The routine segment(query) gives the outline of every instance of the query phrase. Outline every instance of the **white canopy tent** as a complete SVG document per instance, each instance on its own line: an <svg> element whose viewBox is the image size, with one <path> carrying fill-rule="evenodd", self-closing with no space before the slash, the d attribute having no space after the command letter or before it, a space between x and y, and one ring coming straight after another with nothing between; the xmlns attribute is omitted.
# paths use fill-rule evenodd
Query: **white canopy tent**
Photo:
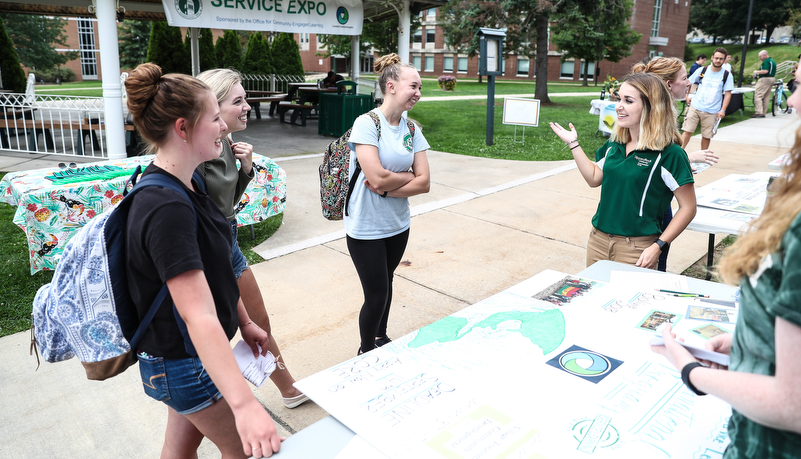
<svg viewBox="0 0 801 459"><path fill-rule="evenodd" d="M120 70L117 25L117 13L124 11L126 19L157 20L168 20L161 0L93 0L82 6L75 5L82 0L21 0L17 2L0 2L0 13L14 13L85 17L94 14L97 18L101 67L103 78L104 115L106 132L120 132L120 135L107 135L107 142L110 159L124 158L126 154L124 139L124 127L121 83L119 78L108 78L109 75L120 75ZM399 45L398 53L404 61L409 62L409 53L411 10L419 11L444 5L448 0L340 0L349 3L361 3L363 21L380 22L396 15L400 16ZM269 24L265 22L251 22L245 30L278 31L301 33L311 32L303 22L287 29L286 24ZM352 36L352 79L358 78L359 66L359 35L362 31L360 27L349 29L340 29L335 34ZM193 74L197 73L199 68L198 39L197 28L191 28L190 35L192 42L192 62ZM183 8L189 2L191 11L197 11L206 2L206 6L216 4L237 4L230 0L190 0L182 2ZM254 0L247 3L262 5L266 11L273 4L281 5L281 0ZM300 0L284 0L287 9L291 3L316 5L319 3ZM338 0L327 0L329 4Z"/></svg>

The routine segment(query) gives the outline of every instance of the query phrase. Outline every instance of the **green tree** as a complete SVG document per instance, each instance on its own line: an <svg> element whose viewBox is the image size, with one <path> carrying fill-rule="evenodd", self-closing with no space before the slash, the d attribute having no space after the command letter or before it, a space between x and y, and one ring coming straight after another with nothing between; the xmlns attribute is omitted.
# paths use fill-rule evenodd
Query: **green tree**
<svg viewBox="0 0 801 459"><path fill-rule="evenodd" d="M24 71L21 66L19 60L14 44L8 34L4 25L4 21L0 21L0 76L2 76L2 85L0 85L3 89L9 89L17 93L23 93L26 88L26 79Z"/></svg>
<svg viewBox="0 0 801 459"><path fill-rule="evenodd" d="M264 36L261 32L253 32L249 38L242 66L242 72L246 74L260 74L264 75L272 73L272 67L269 44L268 40Z"/></svg>
<svg viewBox="0 0 801 459"><path fill-rule="evenodd" d="M617 62L631 54L632 47L641 40L642 35L631 29L628 22L632 14L633 5L630 0L573 0L562 8L561 12L555 14L551 17L555 23L554 30L558 31L551 37L558 50L563 51L562 60L572 58L584 61L583 86L587 86L589 62L598 63L603 60Z"/></svg>
<svg viewBox="0 0 801 459"><path fill-rule="evenodd" d="M214 46L212 29L205 28L199 29L199 47L200 67L201 71L218 68L215 49Z"/></svg>
<svg viewBox="0 0 801 459"><path fill-rule="evenodd" d="M164 21L154 21L152 26L147 57L147 61L159 65L162 69L163 73L189 73L191 68L191 62L188 62L188 58L181 35L180 28L176 27L171 27Z"/></svg>
<svg viewBox="0 0 801 459"><path fill-rule="evenodd" d="M4 14L0 16L4 20L7 32L14 44L21 63L31 69L49 71L67 62L78 58L78 52L73 51L67 52L56 51L56 47L66 47L66 41L67 37L64 31L66 20L43 16L20 14Z"/></svg>
<svg viewBox="0 0 801 459"><path fill-rule="evenodd" d="M748 15L749 2L740 0L694 0L690 12L690 26L716 39L733 39L743 35ZM769 38L777 27L785 26L790 20L790 15L793 10L801 8L801 0L755 0L751 17L751 31L757 31L765 29Z"/></svg>
<svg viewBox="0 0 801 459"><path fill-rule="evenodd" d="M444 30L447 44L458 51L467 53L470 58L479 53L480 41L478 33L480 27L505 29L504 55L514 51L518 56L535 57L536 75L545 76L536 79L535 96L544 103L550 103L547 88L547 66L548 28L551 15L563 0L501 0L493 2L482 0L450 0L443 9L444 19L441 24ZM545 51L537 53L537 49Z"/></svg>
<svg viewBox="0 0 801 459"><path fill-rule="evenodd" d="M271 50L271 54L276 75L296 75L303 76L304 72L298 46L291 33L280 33L273 43Z"/></svg>
<svg viewBox="0 0 801 459"><path fill-rule="evenodd" d="M242 50L239 38L236 32L232 30L226 30L223 36L218 39L215 49L217 51L218 65L222 68L232 68L237 70L241 70L242 64Z"/></svg>
<svg viewBox="0 0 801 459"><path fill-rule="evenodd" d="M125 20L118 25L120 64L121 68L134 68L140 64L146 62L152 25L152 21L129 20Z"/></svg>

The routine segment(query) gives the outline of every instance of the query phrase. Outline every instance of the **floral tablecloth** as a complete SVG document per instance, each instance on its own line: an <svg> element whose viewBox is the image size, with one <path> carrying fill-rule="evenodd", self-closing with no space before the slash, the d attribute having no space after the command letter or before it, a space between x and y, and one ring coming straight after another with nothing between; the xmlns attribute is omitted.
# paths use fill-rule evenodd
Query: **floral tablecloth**
<svg viewBox="0 0 801 459"><path fill-rule="evenodd" d="M28 243L31 273L55 268L65 244L73 234L94 216L111 209L123 198L122 193L126 181L138 165L145 167L154 159L152 155L78 165L74 168L50 168L8 173L0 181L0 200L18 208L12 221L25 231ZM286 173L270 158L253 154L253 166L256 172L237 207L238 211L237 218L240 226L261 222L269 217L283 212L286 199Z"/></svg>

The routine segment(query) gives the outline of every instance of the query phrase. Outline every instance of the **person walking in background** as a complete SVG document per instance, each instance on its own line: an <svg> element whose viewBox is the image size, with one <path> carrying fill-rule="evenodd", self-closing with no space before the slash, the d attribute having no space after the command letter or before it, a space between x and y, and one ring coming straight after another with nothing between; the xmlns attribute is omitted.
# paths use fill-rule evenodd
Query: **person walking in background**
<svg viewBox="0 0 801 459"><path fill-rule="evenodd" d="M254 175L252 164L253 145L243 142L233 142L230 134L246 129L250 108L245 99L246 94L241 83L241 76L237 71L229 69L215 69L202 72L196 77L211 87L219 104L221 116L228 127L228 135L223 143L221 156L202 163L197 170L206 178L208 194L220 208L230 225L232 240L231 260L238 283L241 297L250 318L269 335L268 349L280 363L270 377L281 393L286 408L294 408L310 399L293 386L295 381L283 361L280 350L272 334L270 321L258 283L238 245L237 232L236 206ZM237 169L237 159L242 167Z"/></svg>
<svg viewBox="0 0 801 459"><path fill-rule="evenodd" d="M704 54L698 54L695 61L692 65L688 73L690 75L691 75L699 68L704 66L708 57Z"/></svg>
<svg viewBox="0 0 801 459"><path fill-rule="evenodd" d="M734 334L725 334L714 337L706 344L706 349L731 355L729 368L708 362L699 361L677 342L669 326L662 331L664 346L651 346L653 351L664 356L681 373L683 382L698 395L711 394L732 405L732 414L728 421L728 431L731 441L724 454L724 459L767 458L797 458L801 447L801 418L798 414L801 402L798 386L801 375L801 364L796 353L801 344L801 258L801 141L801 127L796 132L796 139L780 177L771 184L772 195L766 203L761 216L749 223L749 229L727 250L717 268L724 282L740 285L739 313ZM801 107L801 93L795 92L788 98L788 105L798 112Z"/></svg>
<svg viewBox="0 0 801 459"><path fill-rule="evenodd" d="M689 91L690 84L684 62L680 59L672 57L657 57L645 64L637 63L632 68L631 73L652 73L663 80L676 101L684 99ZM704 163L711 166L717 163L719 158L710 150L699 150L687 154L691 163ZM667 267L667 259L669 252L669 246L665 246L660 255L657 270L665 272ZM673 219L672 209L669 205L663 217L661 230L664 231ZM596 162L600 159L596 157Z"/></svg>
<svg viewBox="0 0 801 459"><path fill-rule="evenodd" d="M731 54L727 53L724 63L722 66L722 69L731 73L732 72L732 68L730 62L732 57Z"/></svg>
<svg viewBox="0 0 801 459"><path fill-rule="evenodd" d="M139 192L130 207L126 237L127 277L129 291L141 318L166 282L169 292L136 349L143 388L148 396L167 405L168 416L162 454L162 458L197 457L197 449L205 436L219 448L223 458L268 457L280 449L282 438L278 436L271 417L255 397L238 367L230 343L237 330L256 356L260 345L266 355L268 334L250 320L241 300L230 259L231 247L230 228L220 209L193 178L194 170L203 162L219 157L227 126L221 117L217 99L207 85L195 78L180 74L163 74L157 65L146 63L137 67L126 80L127 103L137 130L156 156L143 174L163 174L183 187L191 202L175 190L152 186ZM183 320L197 355L188 351L178 324L178 316Z"/></svg>
<svg viewBox="0 0 801 459"><path fill-rule="evenodd" d="M769 57L767 50L761 50L758 55L759 59L762 61L760 69L753 72L754 78L758 78L755 88L754 102L755 104L755 113L751 118L764 118L768 107L771 93L771 89L775 81L776 65L775 61Z"/></svg>
<svg viewBox="0 0 801 459"><path fill-rule="evenodd" d="M592 222L592 228L587 247L587 267L600 260L610 260L647 268L655 268L661 253L688 225L696 214L696 201L691 167L686 154L679 145L680 138L676 123L676 110L673 98L662 79L652 73L639 73L626 76L619 92L621 99L616 108L617 120L610 139L596 152L597 162L591 162L581 148L575 128L571 123L568 130L551 121L550 127L570 148L582 176L591 187L602 186L600 201ZM680 207L670 224L662 232L662 218L675 194Z"/></svg>
<svg viewBox="0 0 801 459"><path fill-rule="evenodd" d="M356 181L344 218L347 246L363 289L364 301L359 315L360 345L357 354L362 354L391 341L387 334L387 325L393 293L393 276L407 246L410 224L410 211L408 197L428 193L430 186L430 173L426 153L430 146L421 132L411 130L403 114L412 109L419 99L422 83L419 74L411 64L403 63L397 54L390 54L376 59L373 70L380 74L378 83L385 100L380 107L356 119L349 138L351 179L359 162L364 178Z"/></svg>
<svg viewBox="0 0 801 459"><path fill-rule="evenodd" d="M686 147L692 135L700 122L702 135L701 150L707 150L711 140L715 135L718 122L725 117L727 108L730 101L733 88L733 78L729 72L723 70L722 66L728 53L725 48L717 48L713 54L711 66L698 68L689 78L692 85L690 92L687 97L687 101L690 105L682 127L683 134L681 144L682 148Z"/></svg>

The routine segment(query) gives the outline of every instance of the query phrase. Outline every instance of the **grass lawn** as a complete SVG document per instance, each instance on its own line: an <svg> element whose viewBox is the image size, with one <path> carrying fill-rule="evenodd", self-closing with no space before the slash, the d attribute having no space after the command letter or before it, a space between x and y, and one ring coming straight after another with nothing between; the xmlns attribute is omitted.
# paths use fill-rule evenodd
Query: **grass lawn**
<svg viewBox="0 0 801 459"><path fill-rule="evenodd" d="M594 160L594 152L607 140L602 135L594 136L598 126L598 116L589 114L590 102L596 96L561 97L555 95L550 98L553 104L540 107L539 127L526 127L525 132L525 143L515 143L515 126L502 124L503 100L496 99L494 111L494 141L492 146L486 146L486 100L420 101L408 115L422 124L426 138L434 150L466 155L502 159L536 161L572 160L572 155L565 145L551 130L547 123L554 121L565 127L571 121L578 132L582 148L589 157ZM753 111L752 107L742 117L738 114L724 118L721 127L745 120ZM517 126L517 141L522 140L523 126Z"/></svg>

